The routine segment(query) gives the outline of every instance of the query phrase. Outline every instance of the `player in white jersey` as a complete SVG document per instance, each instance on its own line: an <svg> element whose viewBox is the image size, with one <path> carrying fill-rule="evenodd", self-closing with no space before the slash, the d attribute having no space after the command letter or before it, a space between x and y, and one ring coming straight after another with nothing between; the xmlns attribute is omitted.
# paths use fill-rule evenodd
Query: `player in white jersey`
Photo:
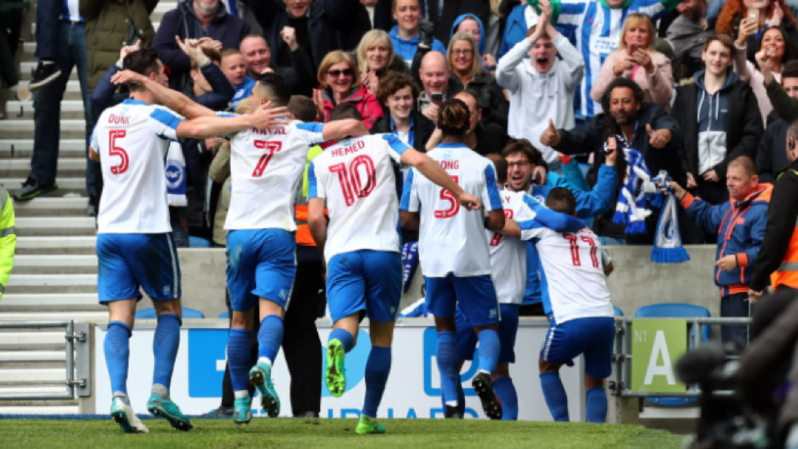
<svg viewBox="0 0 798 449"><path fill-rule="evenodd" d="M128 370L129 344L137 302L142 298L141 287L152 300L158 317L153 347L155 362L152 393L146 406L151 413L165 417L175 429L190 431L192 424L169 398L169 388L178 346L181 321L181 293L180 270L170 228L165 175L165 156L170 140L184 137L203 138L236 131L253 126L271 126L274 113L262 108L251 117L229 118L206 117L194 120L186 120L165 108L154 106L156 99L152 93L142 88L141 83L156 84L166 90L167 76L154 48L130 53L123 62L130 80L137 79L140 83L131 85L130 98L119 105L106 109L100 117L92 134L90 151L95 159L99 157L105 186L101 198L98 222L97 252L99 264L98 285L100 302L108 306L110 316L105 345L105 355L114 395L111 414L125 432L149 432L132 411L126 388Z"/></svg>
<svg viewBox="0 0 798 449"><path fill-rule="evenodd" d="M522 230L522 239L532 239L540 257L540 275L544 307L550 322L550 328L540 354L540 374L542 389L548 406L555 421L569 421L566 393L559 376L559 369L564 364L571 365L574 358L583 353L585 362L585 384L587 392L587 422L605 422L607 410L607 399L603 382L611 373L612 352L615 335L614 312L606 282L598 237L587 227L572 233L560 233L544 227L534 221L519 223ZM565 188L557 187L549 193L545 204L552 209L574 215L576 201L572 193Z"/></svg>
<svg viewBox="0 0 798 449"><path fill-rule="evenodd" d="M436 162L403 143L393 134L378 134L343 140L328 148L311 162L308 172L309 226L318 248L325 260L327 268L327 295L333 326L328 342L326 384L333 396L340 397L346 390L343 355L355 346L359 322L364 314L368 314L372 347L366 367L366 391L365 400L356 434L384 433L386 429L375 420L390 370L393 330L401 295L403 273L398 229L399 209L396 187L396 164L403 163L414 167L438 185L452 192L461 206L479 209L479 199L466 193ZM342 103L332 110L330 120L352 119L363 120L360 112L351 103ZM329 226L324 216L325 203L329 214Z"/></svg>
<svg viewBox="0 0 798 449"><path fill-rule="evenodd" d="M517 393L509 374L509 364L515 362L514 346L518 327L520 307L523 301L527 280L527 242L505 234L501 232L485 231L489 243L492 277L500 306L501 317L498 328L498 332L501 348L496 369L492 377L493 389L502 406L502 420L516 420L518 415ZM527 194L503 189L506 180L508 164L504 158L496 154L488 155L496 170L496 178L507 224L537 219L563 232L576 231L584 227L584 223L577 218L555 213L542 207L537 201ZM457 340L459 363L459 369L465 360L473 360L477 341L477 336L464 314L458 308L457 315ZM461 384L458 383L458 402L457 417L462 417L465 409L464 395Z"/></svg>

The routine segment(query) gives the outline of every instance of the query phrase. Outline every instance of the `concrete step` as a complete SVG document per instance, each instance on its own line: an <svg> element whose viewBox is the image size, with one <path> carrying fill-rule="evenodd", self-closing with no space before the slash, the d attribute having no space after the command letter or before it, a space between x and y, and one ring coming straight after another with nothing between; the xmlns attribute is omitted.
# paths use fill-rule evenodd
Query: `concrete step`
<svg viewBox="0 0 798 449"><path fill-rule="evenodd" d="M21 274L8 277L9 279L6 290L8 294L55 293L97 293L97 274Z"/></svg>
<svg viewBox="0 0 798 449"><path fill-rule="evenodd" d="M54 217L21 217L16 220L16 228L18 236L44 236L69 235L73 236L78 235L86 236L91 235L96 235L95 224L95 219L92 217Z"/></svg>
<svg viewBox="0 0 798 449"><path fill-rule="evenodd" d="M97 293L49 294L41 294L37 293L25 294L13 294L9 293L4 295L0 304L0 311L22 308L31 309L37 308L56 307L60 310L75 307L85 308L103 307L98 304L98 297Z"/></svg>
<svg viewBox="0 0 798 449"><path fill-rule="evenodd" d="M33 119L35 110L33 101L18 101L14 100L6 103L6 116L13 119ZM70 99L61 101L60 119L80 119L84 118L84 107L81 99Z"/></svg>
<svg viewBox="0 0 798 449"><path fill-rule="evenodd" d="M65 347L65 335L64 331L32 332L0 332L0 348L9 349L20 347L35 347L50 348Z"/></svg>
<svg viewBox="0 0 798 449"><path fill-rule="evenodd" d="M0 159L0 178L26 178L30 172L31 162L29 158L14 158L12 159ZM74 178L85 177L87 162L85 158L72 158L60 157L58 160L58 165L57 178Z"/></svg>
<svg viewBox="0 0 798 449"><path fill-rule="evenodd" d="M97 257L93 255L15 255L12 276L22 274L96 274L98 270L98 266Z"/></svg>
<svg viewBox="0 0 798 449"><path fill-rule="evenodd" d="M108 321L108 311L95 311L93 312L20 312L12 313L0 312L0 322L7 321L32 321L41 320L48 321L73 320L77 322L83 322ZM2 373L0 375L0 381L2 381ZM0 369L0 373L4 370Z"/></svg>
<svg viewBox="0 0 798 449"><path fill-rule="evenodd" d="M28 406L0 406L0 415L74 415L80 413L80 406L78 405L55 406L39 405L30 405Z"/></svg>
<svg viewBox="0 0 798 449"><path fill-rule="evenodd" d="M23 139L14 139L6 138L4 134L0 142L0 158L17 158L27 160L29 164L33 151L34 145L34 141L32 137ZM86 140L82 138L77 139L61 139L59 142L59 158L85 158L87 150Z"/></svg>
<svg viewBox="0 0 798 449"><path fill-rule="evenodd" d="M57 362L64 362L66 355L64 351L0 351L0 363L34 363ZM3 389L0 389L0 396L3 392Z"/></svg>
<svg viewBox="0 0 798 449"><path fill-rule="evenodd" d="M46 382L53 383L66 380L66 374L65 369L59 368L42 368L40 369L0 369L0 382L11 382L25 384Z"/></svg>
<svg viewBox="0 0 798 449"><path fill-rule="evenodd" d="M88 197L77 196L79 197L38 197L28 201L19 201L15 202L15 212L17 217L62 216L76 216L85 217L88 203ZM10 160L0 160L0 172L4 163ZM77 160L84 163L86 161Z"/></svg>
<svg viewBox="0 0 798 449"><path fill-rule="evenodd" d="M77 101L82 101L82 95L79 82L77 79L76 72L73 72L73 76L68 81L63 96L62 100ZM22 77L19 83L20 87L24 86L27 87L30 82L30 74L26 77L28 78ZM12 112L14 113L9 115L10 118L16 117L20 112L18 108Z"/></svg>
<svg viewBox="0 0 798 449"><path fill-rule="evenodd" d="M64 236L48 237L42 236L40 237L18 237L17 242L16 251L16 255L27 254L95 254L96 240L96 236ZM41 199L37 198L30 202ZM5 296L2 301L5 301Z"/></svg>
<svg viewBox="0 0 798 449"><path fill-rule="evenodd" d="M44 394L53 395L60 395L66 392L66 386L47 386L43 387L39 386L15 386L11 387L0 387L0 396L7 394L23 394L40 395ZM2 409L5 407L0 407L0 414L3 414Z"/></svg>
<svg viewBox="0 0 798 449"><path fill-rule="evenodd" d="M33 120L4 120L0 122L0 135L5 139L33 139L35 126ZM71 120L60 120L59 124L60 132L60 139L81 139L86 137L85 120L69 119Z"/></svg>
<svg viewBox="0 0 798 449"><path fill-rule="evenodd" d="M65 194L71 192L85 192L85 177L75 177L57 178L58 190L49 193L47 197L52 197L56 196L61 197ZM18 178L0 178L0 184L1 184L11 191L16 191L26 179L26 177L22 177Z"/></svg>

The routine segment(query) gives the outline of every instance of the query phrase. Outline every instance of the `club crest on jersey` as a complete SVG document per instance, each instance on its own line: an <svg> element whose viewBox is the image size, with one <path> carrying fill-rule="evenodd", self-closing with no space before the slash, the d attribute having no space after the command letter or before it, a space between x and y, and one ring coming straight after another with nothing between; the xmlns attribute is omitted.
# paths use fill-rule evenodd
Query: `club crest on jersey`
<svg viewBox="0 0 798 449"><path fill-rule="evenodd" d="M184 181L185 166L178 160L171 159L167 161L165 169L166 179L168 187L172 189L176 189L182 185Z"/></svg>
<svg viewBox="0 0 798 449"><path fill-rule="evenodd" d="M281 289L279 293L279 295L280 299L285 300L287 299L288 295L288 294L285 289Z"/></svg>

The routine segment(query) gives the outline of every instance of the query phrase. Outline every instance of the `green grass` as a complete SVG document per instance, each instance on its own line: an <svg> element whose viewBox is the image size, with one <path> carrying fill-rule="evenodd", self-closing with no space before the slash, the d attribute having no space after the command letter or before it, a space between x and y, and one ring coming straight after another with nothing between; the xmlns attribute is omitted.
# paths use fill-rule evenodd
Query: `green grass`
<svg viewBox="0 0 798 449"><path fill-rule="evenodd" d="M143 420L152 433L145 435L123 435L111 418L107 420L84 420L0 419L0 448L18 447L50 449L67 448L92 448L113 449L122 447L143 448L157 447L180 448L298 448L305 449L317 447L355 449L360 448L381 449L408 447L415 449L432 448L446 448L459 449L469 448L490 449L523 447L558 448L632 448L680 449L685 437L658 430L649 430L641 426L574 423L507 422L476 420L381 419L388 431L385 435L358 436L354 432L356 419L321 419L318 425L307 424L302 419L255 419L250 425L238 427L226 419L195 419L195 429L187 433L180 433L171 429L165 420Z"/></svg>

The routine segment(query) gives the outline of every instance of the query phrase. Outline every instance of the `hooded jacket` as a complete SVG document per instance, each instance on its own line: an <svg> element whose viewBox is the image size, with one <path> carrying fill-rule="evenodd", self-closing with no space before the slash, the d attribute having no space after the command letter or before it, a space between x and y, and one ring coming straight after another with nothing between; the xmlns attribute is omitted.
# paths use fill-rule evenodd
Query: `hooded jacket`
<svg viewBox="0 0 798 449"><path fill-rule="evenodd" d="M354 104L363 117L363 122L367 129L371 129L375 122L380 118L384 116L384 112L379 102L376 97L369 93L365 86L360 85L351 88L349 96L342 101ZM330 88L321 88L324 104L324 111L323 122L328 122L332 110L335 106Z"/></svg>
<svg viewBox="0 0 798 449"><path fill-rule="evenodd" d="M480 40L478 43L478 52L481 57L484 53L486 42L486 31L482 21L480 18L473 14L468 13L460 15L456 18L451 28L450 38L455 34L458 27L464 20L468 18L472 19L476 21L479 27L480 33Z"/></svg>
<svg viewBox="0 0 798 449"><path fill-rule="evenodd" d="M748 292L754 266L757 260L760 248L765 236L768 209L773 189L772 184L759 184L756 191L740 202L732 199L720 205L710 205L688 193L681 199L680 204L695 223L709 233L718 233L718 241L716 255L716 261L728 255L735 255L738 267L728 272L716 267L714 271L715 284L721 288L721 296Z"/></svg>
<svg viewBox="0 0 798 449"><path fill-rule="evenodd" d="M558 160L556 151L540 144L540 136L548 126L548 120L552 119L556 128L572 129L575 125L573 102L574 95L582 80L584 73L584 62L581 55L563 35L559 34L552 42L562 58L555 60L550 70L546 73L539 73L525 57L532 47L528 40L524 39L516 45L498 62L496 76L498 83L509 91L510 95L508 134L516 138L526 138L540 149L546 162L552 163Z"/></svg>
<svg viewBox="0 0 798 449"><path fill-rule="evenodd" d="M389 33L395 54L399 55L406 63L408 67L412 66L414 57L420 41L420 36L417 36L410 39L403 39L399 34L398 25L395 25ZM432 46L432 51L437 51L446 55L446 48L440 40L434 38Z"/></svg>
<svg viewBox="0 0 798 449"><path fill-rule="evenodd" d="M478 20L482 25L487 24L490 19L491 13L490 1L486 0L443 0L443 11L437 12L438 0L426 0L426 4L431 16L436 17L440 16L440 20L435 23L435 37L441 41L447 47L451 36L450 29L457 27L452 25L459 20L465 15L472 15L479 18ZM484 29L481 35L483 40L487 38ZM482 48L479 53L482 54Z"/></svg>
<svg viewBox="0 0 798 449"><path fill-rule="evenodd" d="M708 94L704 86L705 70L694 74L695 83L678 87L671 114L679 123L685 136L681 153L683 169L697 177L709 170L714 170L720 180L725 181L727 164L737 156L746 155L755 160L759 141L763 133L763 125L756 98L750 86L729 70L724 85L712 95Z"/></svg>
<svg viewBox="0 0 798 449"><path fill-rule="evenodd" d="M774 112L770 114L767 127L763 136L759 143L756 159L756 165L759 171L760 182L765 182L775 184L777 175L790 166L786 153L786 137L789 126L789 123L779 118Z"/></svg>

